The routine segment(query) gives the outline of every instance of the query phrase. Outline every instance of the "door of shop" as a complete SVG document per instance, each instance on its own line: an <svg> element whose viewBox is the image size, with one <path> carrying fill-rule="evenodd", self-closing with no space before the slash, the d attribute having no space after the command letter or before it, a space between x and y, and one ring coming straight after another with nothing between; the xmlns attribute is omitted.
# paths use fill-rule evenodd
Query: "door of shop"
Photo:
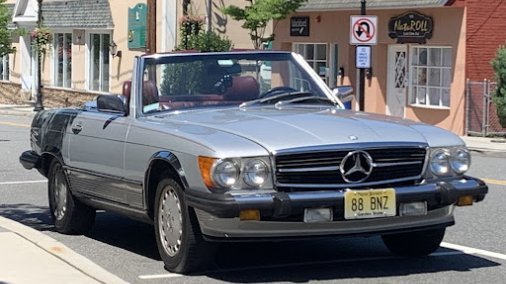
<svg viewBox="0 0 506 284"><path fill-rule="evenodd" d="M407 45L388 45L388 63L387 86L387 97L386 114L400 117L404 117L405 113L408 77L407 68Z"/></svg>

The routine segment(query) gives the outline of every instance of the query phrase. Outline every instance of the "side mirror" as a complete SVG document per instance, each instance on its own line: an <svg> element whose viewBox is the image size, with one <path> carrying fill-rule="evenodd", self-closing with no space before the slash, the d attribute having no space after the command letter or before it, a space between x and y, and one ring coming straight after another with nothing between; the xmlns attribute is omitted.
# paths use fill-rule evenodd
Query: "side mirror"
<svg viewBox="0 0 506 284"><path fill-rule="evenodd" d="M117 113L126 114L126 106L125 102L122 97L123 96L109 95L99 95L97 98L97 110L101 112L110 112Z"/></svg>
<svg viewBox="0 0 506 284"><path fill-rule="evenodd" d="M351 109L351 101L353 100L354 96L354 91L352 86L339 86L333 89L333 93L344 105L346 110L347 109Z"/></svg>

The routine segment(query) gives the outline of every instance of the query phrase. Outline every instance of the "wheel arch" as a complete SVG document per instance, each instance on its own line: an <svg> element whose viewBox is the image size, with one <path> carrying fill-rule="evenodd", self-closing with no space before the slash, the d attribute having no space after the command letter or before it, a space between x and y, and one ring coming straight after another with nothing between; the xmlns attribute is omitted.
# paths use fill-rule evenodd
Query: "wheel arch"
<svg viewBox="0 0 506 284"><path fill-rule="evenodd" d="M47 152L43 152L41 156L41 166L38 170L43 176L48 177L49 172L52 161L56 159L57 160L63 165L64 165L63 160L61 156L59 153Z"/></svg>
<svg viewBox="0 0 506 284"><path fill-rule="evenodd" d="M168 171L170 176L174 178L175 181L179 183L184 191L189 187L184 170L179 160L176 155L169 151L160 151L153 155L150 160L144 179L144 201L147 207L147 211L150 218L153 218L154 210L154 202L158 183L164 176L163 174Z"/></svg>

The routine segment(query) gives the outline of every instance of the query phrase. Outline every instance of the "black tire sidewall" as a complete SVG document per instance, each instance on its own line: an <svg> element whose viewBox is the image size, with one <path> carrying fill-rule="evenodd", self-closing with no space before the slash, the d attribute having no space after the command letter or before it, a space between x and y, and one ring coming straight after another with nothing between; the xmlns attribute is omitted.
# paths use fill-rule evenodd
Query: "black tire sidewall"
<svg viewBox="0 0 506 284"><path fill-rule="evenodd" d="M48 193L50 213L56 229L56 231L64 233L69 233L70 227L71 216L72 216L75 205L74 201L70 192L66 174L63 170L62 164L56 159L52 161L50 168L48 184ZM64 215L62 219L58 220L55 215L54 208L55 184L55 175L58 174L57 170L61 171L67 188L66 195L66 210Z"/></svg>

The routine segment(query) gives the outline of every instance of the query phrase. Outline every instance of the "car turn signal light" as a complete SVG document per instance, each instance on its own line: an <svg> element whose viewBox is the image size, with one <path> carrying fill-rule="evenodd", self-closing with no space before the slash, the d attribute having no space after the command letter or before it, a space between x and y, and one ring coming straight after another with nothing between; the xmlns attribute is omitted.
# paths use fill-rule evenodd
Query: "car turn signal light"
<svg viewBox="0 0 506 284"><path fill-rule="evenodd" d="M199 156L198 159L198 163L201 173L202 178L207 188L212 188L214 187L214 183L211 177L211 170L215 160L214 158Z"/></svg>
<svg viewBox="0 0 506 284"><path fill-rule="evenodd" d="M468 206L473 205L474 200L473 196L467 195L468 196L463 196L459 197L457 204L459 206Z"/></svg>
<svg viewBox="0 0 506 284"><path fill-rule="evenodd" d="M253 220L258 221L260 220L260 211L257 209L249 209L245 210L241 210L240 212L240 216L239 216L241 221L245 221L249 220L249 221Z"/></svg>

